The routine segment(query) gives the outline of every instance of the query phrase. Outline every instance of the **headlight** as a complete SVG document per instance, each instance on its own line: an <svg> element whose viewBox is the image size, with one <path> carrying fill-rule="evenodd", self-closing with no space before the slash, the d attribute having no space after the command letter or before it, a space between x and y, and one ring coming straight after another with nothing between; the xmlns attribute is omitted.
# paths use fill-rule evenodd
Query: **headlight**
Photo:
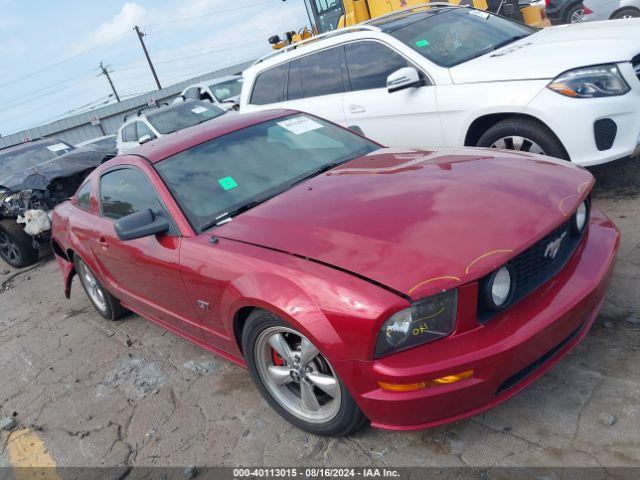
<svg viewBox="0 0 640 480"><path fill-rule="evenodd" d="M9 193L9 190L0 188L0 204L1 204Z"/></svg>
<svg viewBox="0 0 640 480"><path fill-rule="evenodd" d="M630 87L622 76L618 68L615 64L605 65L581 68L568 71L558 77L548 85L548 88L563 95L576 98L592 98L623 95L630 91Z"/></svg>
<svg viewBox="0 0 640 480"><path fill-rule="evenodd" d="M487 309L494 311L499 311L508 306L512 299L515 289L515 278L510 266L505 265L486 277L481 281L479 286L480 290L480 300Z"/></svg>
<svg viewBox="0 0 640 480"><path fill-rule="evenodd" d="M589 211L588 203L585 201L579 205L573 218L573 228L575 233L580 234L584 229L587 223Z"/></svg>
<svg viewBox="0 0 640 480"><path fill-rule="evenodd" d="M447 336L453 332L455 324L457 305L457 290L453 289L416 302L409 308L396 313L384 323L379 333L375 353L376 358L398 351L426 343Z"/></svg>

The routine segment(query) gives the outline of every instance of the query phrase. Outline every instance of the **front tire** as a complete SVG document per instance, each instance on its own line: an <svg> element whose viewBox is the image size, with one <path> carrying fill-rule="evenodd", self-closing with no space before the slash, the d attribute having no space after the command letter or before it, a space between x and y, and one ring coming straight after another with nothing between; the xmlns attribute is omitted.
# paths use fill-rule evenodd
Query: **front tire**
<svg viewBox="0 0 640 480"><path fill-rule="evenodd" d="M113 321L117 320L127 312L121 305L118 299L112 296L102 285L92 271L83 260L76 256L74 260L75 269L78 276L87 296L100 315L106 319Z"/></svg>
<svg viewBox="0 0 640 480"><path fill-rule="evenodd" d="M640 11L633 8L625 8L621 10L612 15L611 19L619 19L632 18L636 18L640 17Z"/></svg>
<svg viewBox="0 0 640 480"><path fill-rule="evenodd" d="M25 232L23 226L19 224L13 219L5 219L0 222L0 257L11 266L17 268L21 268L29 266L37 262L39 255L38 249L33 247L33 238Z"/></svg>
<svg viewBox="0 0 640 480"><path fill-rule="evenodd" d="M512 150L545 155L565 160L570 160L562 144L554 134L544 125L536 120L516 118L517 119L507 119L499 122L487 130L477 142L477 146Z"/></svg>
<svg viewBox="0 0 640 480"><path fill-rule="evenodd" d="M362 427L367 420L328 361L306 337L292 328L276 315L258 308L250 314L242 334L243 351L253 380L261 394L274 410L288 421L301 429L313 434L332 437L348 435Z"/></svg>

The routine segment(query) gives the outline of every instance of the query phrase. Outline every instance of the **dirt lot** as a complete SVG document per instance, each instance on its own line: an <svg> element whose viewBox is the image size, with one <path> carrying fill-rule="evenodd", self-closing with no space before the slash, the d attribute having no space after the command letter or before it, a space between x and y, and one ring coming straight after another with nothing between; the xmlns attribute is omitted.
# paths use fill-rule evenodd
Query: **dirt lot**
<svg viewBox="0 0 640 480"><path fill-rule="evenodd" d="M315 437L299 431L281 419L266 405L243 370L198 348L133 314L116 323L105 322L93 309L80 287L75 284L71 300L64 299L57 265L50 258L31 270L17 273L0 264L0 313L0 417L14 415L18 426L10 433L0 431L0 466L32 464L70 466L163 465L275 465L480 466L512 465L640 466L640 319L640 195L640 170L631 160L593 170L599 182L595 203L617 222L623 234L622 247L608 299L592 331L578 348L540 380L508 402L484 414L445 427L413 433L390 433L367 428L350 438L336 440Z"/></svg>

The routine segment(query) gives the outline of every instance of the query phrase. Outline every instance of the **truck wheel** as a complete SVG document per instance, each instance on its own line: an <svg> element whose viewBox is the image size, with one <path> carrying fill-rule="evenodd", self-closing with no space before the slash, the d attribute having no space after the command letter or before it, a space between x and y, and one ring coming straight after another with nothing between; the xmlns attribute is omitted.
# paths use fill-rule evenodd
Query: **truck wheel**
<svg viewBox="0 0 640 480"><path fill-rule="evenodd" d="M276 412L291 423L305 431L322 436L343 436L354 432L364 425L367 420L333 369L329 362L305 336L292 328L277 316L264 310L257 309L250 314L242 333L242 341L243 351L253 380L261 394Z"/></svg>
<svg viewBox="0 0 640 480"><path fill-rule="evenodd" d="M567 11L565 15L565 23L569 24L582 23L584 15L584 8L582 3L578 3L571 6Z"/></svg>
<svg viewBox="0 0 640 480"><path fill-rule="evenodd" d="M122 307L119 300L111 295L102 285L87 264L76 255L75 256L74 263L76 272L87 295L98 312L103 317L108 320L116 321L128 311Z"/></svg>
<svg viewBox="0 0 640 480"><path fill-rule="evenodd" d="M640 17L640 10L639 10L632 8L625 8L617 12L612 15L611 19L616 19L635 18Z"/></svg>
<svg viewBox="0 0 640 480"><path fill-rule="evenodd" d="M515 118L513 119L507 119L499 122L484 133L478 141L476 146L513 150L550 156L565 160L570 160L562 144L552 132L544 125L536 120L530 119Z"/></svg>
<svg viewBox="0 0 640 480"><path fill-rule="evenodd" d="M36 263L39 257L39 251L33 247L33 238L24 232L24 228L13 219L5 219L0 222L0 257L10 265L16 268L22 268Z"/></svg>

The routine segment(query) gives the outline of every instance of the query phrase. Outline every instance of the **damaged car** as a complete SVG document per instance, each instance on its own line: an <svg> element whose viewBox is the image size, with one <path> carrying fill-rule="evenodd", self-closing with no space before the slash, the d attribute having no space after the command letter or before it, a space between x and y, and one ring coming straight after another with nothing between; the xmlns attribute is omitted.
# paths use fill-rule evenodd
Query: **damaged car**
<svg viewBox="0 0 640 480"><path fill-rule="evenodd" d="M231 116L179 131L104 164L89 175L74 197L54 209L52 243L68 298L74 274L101 316L114 321L130 310L248 370L262 396L280 415L302 429L318 435L345 436L369 421L374 427L401 431L427 428L475 415L509 399L551 368L587 335L603 303L619 244L619 233L614 224L590 200L595 179L588 171L569 163L535 154L496 149L442 148L425 151L385 147L327 121L295 111L274 110Z"/></svg>
<svg viewBox="0 0 640 480"><path fill-rule="evenodd" d="M38 261L40 245L49 241L51 226L49 213L55 206L71 197L87 175L104 161L112 157L106 152L89 148L76 148L60 139L44 139L25 143L0 150L0 257L10 265L17 268L25 267Z"/></svg>

